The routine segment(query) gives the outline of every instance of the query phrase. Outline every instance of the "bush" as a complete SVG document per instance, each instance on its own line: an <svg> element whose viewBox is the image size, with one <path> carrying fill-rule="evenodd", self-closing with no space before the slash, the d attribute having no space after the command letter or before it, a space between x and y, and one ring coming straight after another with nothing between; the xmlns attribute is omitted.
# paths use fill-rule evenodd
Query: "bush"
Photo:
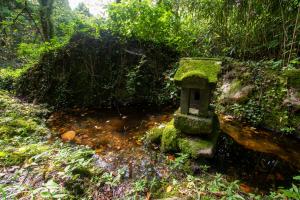
<svg viewBox="0 0 300 200"><path fill-rule="evenodd" d="M25 73L21 78L17 85L17 94L26 97L30 100L35 100L59 107L63 107L75 105L84 106L113 106L117 104L161 104L169 102L175 97L174 92L170 95L167 93L174 90L175 86L166 80L170 80L168 74L173 72L174 63L177 61L178 53L165 45L161 43L155 43L148 41L118 37L102 30L100 39L81 33L73 36L69 43L63 47L44 54L39 63Z"/></svg>
<svg viewBox="0 0 300 200"><path fill-rule="evenodd" d="M7 90L11 91L15 89L15 85L18 79L21 75L26 69L21 69L5 68L1 68L0 66L0 90Z"/></svg>

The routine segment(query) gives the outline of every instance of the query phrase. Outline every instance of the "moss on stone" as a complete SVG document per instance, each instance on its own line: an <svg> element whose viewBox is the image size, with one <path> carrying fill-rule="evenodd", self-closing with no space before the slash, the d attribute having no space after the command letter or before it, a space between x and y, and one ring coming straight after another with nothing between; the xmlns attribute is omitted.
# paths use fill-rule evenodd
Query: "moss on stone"
<svg viewBox="0 0 300 200"><path fill-rule="evenodd" d="M237 92L242 88L241 81L237 79L235 79L231 82L230 86L230 90L229 88L228 95L230 95L228 96L233 95Z"/></svg>
<svg viewBox="0 0 300 200"><path fill-rule="evenodd" d="M147 131L145 140L147 144L148 143L160 143L164 128L166 127L164 126L158 126L153 128L148 131Z"/></svg>
<svg viewBox="0 0 300 200"><path fill-rule="evenodd" d="M205 157L209 157L213 156L214 150L218 137L219 133L215 133L213 137L208 139L197 138L187 137L178 139L178 146L181 152L189 155L193 158L195 159L201 156Z"/></svg>
<svg viewBox="0 0 300 200"><path fill-rule="evenodd" d="M172 120L172 121L168 123L166 127L164 129L162 134L161 143L161 150L164 152L173 152L177 150L178 148L178 138L180 131L175 128L174 125L174 120Z"/></svg>
<svg viewBox="0 0 300 200"><path fill-rule="evenodd" d="M213 129L213 119L211 118L202 118L190 115L184 115L177 111L175 114L174 121L174 126L181 131L185 133L198 135L201 134L211 134L211 133Z"/></svg>
<svg viewBox="0 0 300 200"><path fill-rule="evenodd" d="M179 68L176 73L174 79L175 81L180 82L184 79L188 77L196 77L203 78L207 79L209 83L216 83L218 78L218 73L220 72L221 68L221 63L220 61L216 59L202 58L184 58L180 60L179 64Z"/></svg>

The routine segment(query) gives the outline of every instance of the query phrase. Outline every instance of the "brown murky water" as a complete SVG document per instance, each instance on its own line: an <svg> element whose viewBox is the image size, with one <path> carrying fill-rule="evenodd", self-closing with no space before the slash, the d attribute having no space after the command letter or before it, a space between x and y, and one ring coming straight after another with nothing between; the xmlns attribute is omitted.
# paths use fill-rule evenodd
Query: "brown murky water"
<svg viewBox="0 0 300 200"><path fill-rule="evenodd" d="M113 171L121 168L125 168L128 177L133 177L140 176L142 174L151 176L154 172L155 175L162 176L168 173L162 161L164 159L153 151L159 147L154 146L153 149L146 148L142 143L142 138L148 129L161 123L170 121L174 110L170 110L170 109L158 111L140 110L132 110L120 113L109 110L85 110L73 109L66 112L56 112L52 114L48 121L49 126L62 137L69 131L75 132L75 137L70 139L74 142L81 145L87 145L93 148L99 156L98 159L98 165L108 170Z"/></svg>
<svg viewBox="0 0 300 200"><path fill-rule="evenodd" d="M62 137L69 131L75 132L75 137L71 134L71 141L81 145L87 145L95 149L98 155L97 165L110 171L115 171L121 168L125 169L127 178L150 177L167 177L172 173L169 169L166 160L168 157L158 152L159 147L147 148L142 143L142 138L148 129L161 123L170 121L173 116L174 110L170 109L156 111L148 110L127 110L121 114L115 111L107 110L86 110L75 109L64 112L56 112L49 118L48 123L51 129L56 132ZM220 116L220 123L222 131L231 137L225 135L221 136L216 155L211 161L212 170L227 174L231 180L239 179L255 187L266 189L284 184L290 184L295 171L294 167L290 168L289 164L278 162L278 157L293 164L300 170L300 142L286 137L276 138L270 133L264 131L260 131L243 124L237 123L229 117ZM233 145L227 145L232 142L230 138L232 138L237 142Z"/></svg>

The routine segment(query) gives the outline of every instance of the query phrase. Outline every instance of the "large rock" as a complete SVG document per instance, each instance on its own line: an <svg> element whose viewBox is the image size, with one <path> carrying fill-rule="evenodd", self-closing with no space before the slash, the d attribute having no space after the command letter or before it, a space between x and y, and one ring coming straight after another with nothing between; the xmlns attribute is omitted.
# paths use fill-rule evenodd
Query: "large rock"
<svg viewBox="0 0 300 200"><path fill-rule="evenodd" d="M240 103L244 102L248 99L252 92L254 88L254 86L252 85L242 85L240 80L236 79L232 81L233 82L223 84L222 89L223 94L222 95L220 98L222 103Z"/></svg>
<svg viewBox="0 0 300 200"><path fill-rule="evenodd" d="M300 90L298 91L295 89L289 89L287 97L284 101L283 103L288 106L291 107L293 112L297 112L300 111Z"/></svg>

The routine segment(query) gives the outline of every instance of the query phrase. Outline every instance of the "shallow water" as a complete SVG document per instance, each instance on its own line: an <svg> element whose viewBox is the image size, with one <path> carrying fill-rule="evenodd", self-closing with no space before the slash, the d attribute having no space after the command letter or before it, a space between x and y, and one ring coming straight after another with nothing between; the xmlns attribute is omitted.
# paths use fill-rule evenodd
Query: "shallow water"
<svg viewBox="0 0 300 200"><path fill-rule="evenodd" d="M125 168L128 177L137 177L141 175L152 176L152 175L161 176L165 175L167 167L164 166L163 157L154 150L160 147L146 148L142 143L142 138L147 130L154 126L171 120L173 110L168 109L157 112L148 110L135 110L119 113L115 111L107 110L79 110L75 109L66 111L56 112L52 114L48 121L49 125L53 131L57 132L61 136L68 131L76 131L76 136L72 141L81 145L87 145L95 149L98 155L97 164L102 167L110 171L113 171L121 168Z"/></svg>
<svg viewBox="0 0 300 200"><path fill-rule="evenodd" d="M173 116L174 109L156 110L132 110L128 109L120 113L116 111L108 110L92 110L72 109L74 110L62 111L53 113L48 121L50 128L60 136L69 131L75 131L76 134L72 141L81 145L88 145L97 151L97 165L111 171L115 171L120 168L124 169L128 178L134 178L143 176L152 177L168 177L171 172L167 166L166 161L166 156L159 153L159 147L154 145L150 148L146 147L142 144L142 138L148 129L161 123L170 121ZM237 123L227 117L221 116L220 123L222 130L230 136L222 133L217 148L216 155L210 161L212 170L228 175L229 179L233 180L238 179L253 187L268 189L283 185L289 185L296 170L294 167L284 161L278 160L276 156L294 165L299 167L300 157L300 144L287 138L273 138L273 135L264 131L259 131L248 126ZM194 161L196 166L198 161Z"/></svg>

